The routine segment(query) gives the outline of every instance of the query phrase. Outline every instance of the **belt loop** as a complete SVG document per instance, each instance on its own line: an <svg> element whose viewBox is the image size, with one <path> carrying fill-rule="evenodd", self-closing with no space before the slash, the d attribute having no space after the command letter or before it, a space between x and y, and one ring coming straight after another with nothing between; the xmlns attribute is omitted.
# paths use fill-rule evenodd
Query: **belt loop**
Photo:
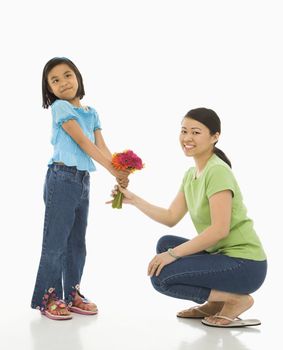
<svg viewBox="0 0 283 350"><path fill-rule="evenodd" d="M79 175L79 173L77 167L75 167L75 173L76 181L80 180Z"/></svg>

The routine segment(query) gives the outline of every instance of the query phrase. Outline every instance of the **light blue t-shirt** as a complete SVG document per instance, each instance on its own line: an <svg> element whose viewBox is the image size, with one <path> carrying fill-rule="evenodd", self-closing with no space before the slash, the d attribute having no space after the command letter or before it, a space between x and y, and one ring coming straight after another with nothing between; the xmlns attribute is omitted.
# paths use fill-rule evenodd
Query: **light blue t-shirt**
<svg viewBox="0 0 283 350"><path fill-rule="evenodd" d="M52 125L52 135L51 142L54 147L54 152L49 164L49 165L55 162L61 162L68 166L76 166L78 170L89 171L97 170L90 156L86 154L72 138L65 131L62 127L63 123L71 119L77 120L83 132L93 143L95 142L94 131L101 128L100 120L97 113L94 108L90 107L85 108L72 106L72 104L65 100L57 100L51 105L52 117L53 118Z"/></svg>

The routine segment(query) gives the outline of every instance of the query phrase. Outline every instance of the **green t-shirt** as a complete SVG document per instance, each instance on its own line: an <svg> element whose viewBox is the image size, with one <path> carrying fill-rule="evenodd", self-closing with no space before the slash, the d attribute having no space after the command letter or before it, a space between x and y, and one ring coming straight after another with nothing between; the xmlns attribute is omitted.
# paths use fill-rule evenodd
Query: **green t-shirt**
<svg viewBox="0 0 283 350"><path fill-rule="evenodd" d="M199 234L210 226L211 222L209 202L209 198L216 193L225 190L231 190L233 198L232 201L232 215L229 235L207 250L210 253L219 253L233 257L245 258L260 261L265 260L266 256L259 239L253 227L253 223L251 219L247 217L247 211L239 188L231 169L227 164L214 154L207 163L204 169L198 178L195 177L196 172L196 168L190 168L185 174L180 191L184 192L189 213L196 229Z"/></svg>

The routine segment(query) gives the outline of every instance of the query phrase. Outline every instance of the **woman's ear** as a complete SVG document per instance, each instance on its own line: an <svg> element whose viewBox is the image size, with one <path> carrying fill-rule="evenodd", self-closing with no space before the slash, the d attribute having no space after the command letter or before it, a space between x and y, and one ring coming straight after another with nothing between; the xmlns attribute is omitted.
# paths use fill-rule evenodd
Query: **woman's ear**
<svg viewBox="0 0 283 350"><path fill-rule="evenodd" d="M221 133L217 132L212 136L214 137L214 141L215 143L218 142L220 134Z"/></svg>
<svg viewBox="0 0 283 350"><path fill-rule="evenodd" d="M217 132L213 135L212 143L213 141L214 145L218 142L220 134L221 133Z"/></svg>

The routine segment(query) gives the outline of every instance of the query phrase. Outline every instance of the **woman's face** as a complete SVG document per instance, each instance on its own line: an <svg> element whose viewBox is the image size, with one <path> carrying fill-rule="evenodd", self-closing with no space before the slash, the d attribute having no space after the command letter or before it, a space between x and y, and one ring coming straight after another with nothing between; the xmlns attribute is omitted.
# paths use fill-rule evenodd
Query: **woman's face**
<svg viewBox="0 0 283 350"><path fill-rule="evenodd" d="M73 70L72 70L67 64L63 63L56 66L49 71L47 79L50 90L57 98L65 100L71 102L78 97L76 97L78 89L78 81L76 76Z"/></svg>
<svg viewBox="0 0 283 350"><path fill-rule="evenodd" d="M179 139L182 148L186 156L193 156L193 157L202 155L207 153L211 153L213 151L213 147L219 136L218 131L215 135L211 135L209 129L203 124L197 121L190 118L184 118L181 125L181 130Z"/></svg>

